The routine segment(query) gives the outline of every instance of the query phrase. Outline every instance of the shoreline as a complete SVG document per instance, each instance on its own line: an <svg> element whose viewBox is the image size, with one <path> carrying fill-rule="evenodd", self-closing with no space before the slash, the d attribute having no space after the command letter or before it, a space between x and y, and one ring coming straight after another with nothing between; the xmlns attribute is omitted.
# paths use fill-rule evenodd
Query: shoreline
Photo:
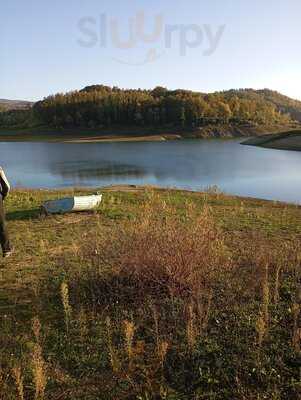
<svg viewBox="0 0 301 400"><path fill-rule="evenodd" d="M28 129L16 129L12 130L0 129L0 142L42 142L65 143L80 143L133 142L159 142L173 140L198 139L223 138L225 139L230 138L256 137L264 135L289 131L294 130L294 126L239 126L227 124L229 125L210 125L198 128L170 128L120 127L105 129L67 129L61 130L44 127Z"/></svg>
<svg viewBox="0 0 301 400"><path fill-rule="evenodd" d="M240 144L246 145L264 148L271 149L279 150L296 151L301 151L301 130L295 130L297 131L292 131L267 135L263 137L254 137L246 140Z"/></svg>
<svg viewBox="0 0 301 400"><path fill-rule="evenodd" d="M87 195L100 192L105 193L130 193L135 194L144 193L150 191L162 193L166 193L168 192L176 194L202 196L206 195L210 196L230 198L242 201L256 202L262 204L270 205L289 206L301 208L301 204L291 202L248 196L242 196L228 193L220 192L213 193L200 190L185 189L172 187L166 187L155 185L112 184L114 185L110 185L101 187L88 187L82 186L50 188L30 188L22 187L13 188L11 192L14 193L22 192L33 193L48 193L57 195L61 194L65 196L78 195Z"/></svg>

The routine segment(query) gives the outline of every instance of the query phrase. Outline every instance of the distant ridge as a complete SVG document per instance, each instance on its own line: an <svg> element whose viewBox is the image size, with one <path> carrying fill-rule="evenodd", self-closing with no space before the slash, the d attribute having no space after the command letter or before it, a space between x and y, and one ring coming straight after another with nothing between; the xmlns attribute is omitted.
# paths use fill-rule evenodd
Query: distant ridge
<svg viewBox="0 0 301 400"><path fill-rule="evenodd" d="M34 102L20 100L16 100L0 99L0 107L2 107L6 110L22 110L31 108L34 104Z"/></svg>

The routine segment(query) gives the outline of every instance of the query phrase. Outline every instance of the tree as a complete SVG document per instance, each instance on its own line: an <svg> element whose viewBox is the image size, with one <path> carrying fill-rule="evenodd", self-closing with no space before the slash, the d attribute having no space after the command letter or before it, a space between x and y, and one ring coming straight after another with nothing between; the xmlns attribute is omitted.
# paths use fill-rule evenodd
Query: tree
<svg viewBox="0 0 301 400"><path fill-rule="evenodd" d="M75 121L76 125L80 127L81 126L83 125L83 119L82 115L80 111L78 111L76 112Z"/></svg>
<svg viewBox="0 0 301 400"><path fill-rule="evenodd" d="M167 88L161 87L162 86L158 86L156 87L152 90L151 95L155 98L165 97L168 93L168 92Z"/></svg>
<svg viewBox="0 0 301 400"><path fill-rule="evenodd" d="M229 105L223 102L219 102L218 105L218 116L224 123L228 123L230 118L231 118L232 114L231 110Z"/></svg>
<svg viewBox="0 0 301 400"><path fill-rule="evenodd" d="M186 122L185 108L183 107L181 107L181 111L180 118L181 126L184 127Z"/></svg>

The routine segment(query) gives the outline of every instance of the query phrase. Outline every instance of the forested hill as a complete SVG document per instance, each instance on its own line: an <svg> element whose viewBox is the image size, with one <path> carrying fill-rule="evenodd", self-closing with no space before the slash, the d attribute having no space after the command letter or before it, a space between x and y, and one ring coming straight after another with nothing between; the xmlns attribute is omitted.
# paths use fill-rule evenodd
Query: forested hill
<svg viewBox="0 0 301 400"><path fill-rule="evenodd" d="M171 90L161 87L157 87L152 90L137 90L123 89L101 85L88 86L81 90L49 96L42 101L36 103L31 111L15 113L5 112L0 113L0 126L25 125L31 126L35 124L59 128L95 128L123 126L166 127L189 127L196 128L200 126L227 124L241 125L246 124L261 125L288 124L295 120L301 121L301 102L267 89L261 90L245 89L233 90L208 94L179 89Z"/></svg>
<svg viewBox="0 0 301 400"><path fill-rule="evenodd" d="M240 98L253 99L256 101L261 99L274 105L276 109L283 113L288 113L294 119L301 122L301 101L296 100L281 94L281 93L267 89L258 90L248 89L242 89L238 90L231 90L227 92L229 96L237 94Z"/></svg>

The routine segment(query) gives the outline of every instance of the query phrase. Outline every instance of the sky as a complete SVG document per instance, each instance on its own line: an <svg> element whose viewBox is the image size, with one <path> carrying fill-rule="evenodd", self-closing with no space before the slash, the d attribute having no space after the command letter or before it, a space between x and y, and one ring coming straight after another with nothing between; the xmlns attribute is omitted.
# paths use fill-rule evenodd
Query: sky
<svg viewBox="0 0 301 400"><path fill-rule="evenodd" d="M269 88L301 100L301 47L301 0L295 0L185 0L50 0L2 0L0 8L0 98L29 100L36 101L54 93L80 89L90 84L101 84L126 88L150 88L162 86L172 89L180 88L208 92L237 88Z"/></svg>

